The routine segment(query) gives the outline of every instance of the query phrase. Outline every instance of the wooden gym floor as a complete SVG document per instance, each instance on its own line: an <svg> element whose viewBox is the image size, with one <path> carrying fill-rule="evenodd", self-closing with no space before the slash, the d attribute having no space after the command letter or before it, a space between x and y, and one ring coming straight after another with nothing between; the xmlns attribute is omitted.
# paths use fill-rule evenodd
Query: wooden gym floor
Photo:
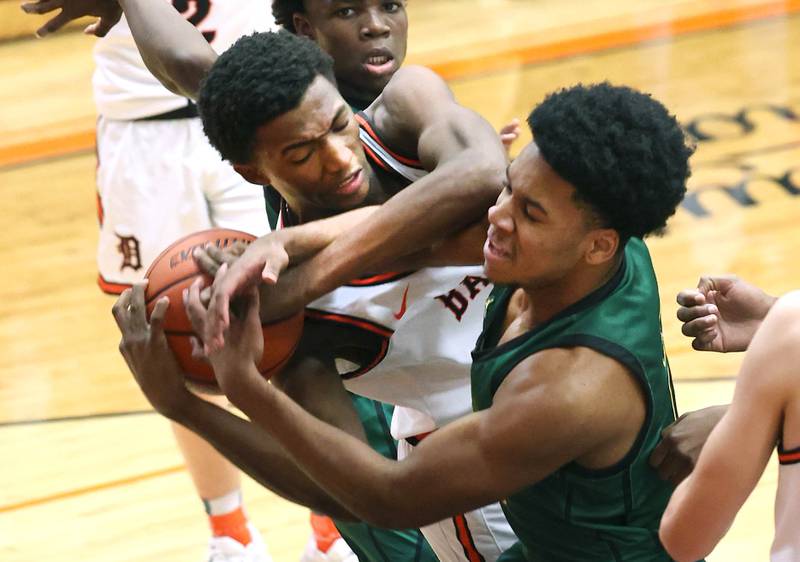
<svg viewBox="0 0 800 562"><path fill-rule="evenodd" d="M92 39L69 32L45 41L23 40L0 43L0 184L4 198L0 216L7 232L0 243L0 351L0 559L6 562L57 560L100 562L136 560L182 561L203 559L207 526L165 421L149 410L116 351L118 336L109 312L113 299L102 296L96 288L93 128L95 118L90 89ZM800 1L682 0L410 0L411 62L428 64L450 80L458 98L499 126L514 116L523 117L548 91L580 81L609 80L642 88L666 103L698 139L690 194L663 238L650 241L660 279L665 340L675 374L680 411L729 401L740 357L693 353L675 318L674 295L706 272L735 272L777 294L798 286L796 221L800 218L800 120ZM723 562L766 560L772 533L772 509L776 471L773 463L729 534L709 560ZM306 511L278 499L249 481L244 485L248 511L266 538L277 562L296 560L308 534Z"/></svg>

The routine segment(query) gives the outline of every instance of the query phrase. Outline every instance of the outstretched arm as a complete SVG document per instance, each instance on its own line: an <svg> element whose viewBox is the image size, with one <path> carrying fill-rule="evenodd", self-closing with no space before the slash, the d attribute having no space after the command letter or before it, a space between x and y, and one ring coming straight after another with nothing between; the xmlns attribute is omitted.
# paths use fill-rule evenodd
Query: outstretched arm
<svg viewBox="0 0 800 562"><path fill-rule="evenodd" d="M260 483L283 497L321 512L345 519L353 519L352 515L305 475L273 437L252 423L198 397L187 390L181 370L169 349L163 331L163 317L169 303L167 299L162 299L156 304L149 323L145 316L144 284L138 284L123 294L114 306L113 313L122 334L120 350L145 396L158 412L202 436L227 458ZM286 368L297 370L304 378L315 377L314 383L307 385L310 390L318 390L324 394L323 406L314 413L363 439L363 429L354 413L344 417L333 411L332 402L337 390L324 375L325 366L318 361L299 359ZM304 403L310 402L309 396L303 396Z"/></svg>
<svg viewBox="0 0 800 562"><path fill-rule="evenodd" d="M197 99L200 83L218 56L197 29L180 15L170 3L163 0L86 0L35 0L21 5L26 13L45 14L60 8L59 13L37 31L37 35L43 37L58 30L70 21L86 16L98 16L100 20L87 28L87 32L103 37L119 19L123 10L133 36L143 60L150 72L170 91L191 99Z"/></svg>
<svg viewBox="0 0 800 562"><path fill-rule="evenodd" d="M377 102L369 109L378 132L390 146L417 154L422 164L430 173L395 195L366 220L347 231L294 274L306 279L304 300L308 302L363 273L376 270L383 264L431 246L481 219L500 193L508 159L497 134L482 117L457 103L447 85L430 70L420 67L409 67L397 73Z"/></svg>
<svg viewBox="0 0 800 562"><path fill-rule="evenodd" d="M483 218L499 194L508 159L497 134L482 117L456 103L450 90L438 76L425 68L411 67L397 73L379 99L369 110L378 132L386 142L399 150L416 153L428 174L393 196L364 221L352 224L312 258L285 272L278 289L264 294L264 320L271 320L287 316L322 295L364 273L378 271L402 258L431 247ZM259 254L259 247L253 244L248 251L252 259L247 268L234 265L213 296L211 305L212 319L205 341L215 347L222 345L222 332L227 324L229 299L254 282L254 273L268 265L268 258ZM481 246L477 245L470 255L479 257Z"/></svg>
<svg viewBox="0 0 800 562"><path fill-rule="evenodd" d="M706 443L695 470L675 491L662 520L660 531L661 540L670 554L678 561L692 561L705 557L726 533L742 505L756 485L781 434L786 406L791 402L796 403L798 394L796 366L800 358L797 347L800 340L800 295L796 294L779 301L767 316L761 328L756 334L745 357L737 382L733 403Z"/></svg>
<svg viewBox="0 0 800 562"><path fill-rule="evenodd" d="M150 72L167 88L173 92L191 99L197 99L201 82L218 56L199 31L176 11L171 4L162 0L119 0L142 58Z"/></svg>
<svg viewBox="0 0 800 562"><path fill-rule="evenodd" d="M273 435L314 481L361 519L378 526L400 528L419 526L489 503L543 478L565 464L617 441L621 433L630 432L624 451L628 450L645 415L642 399L638 424L630 417L631 401L640 392L632 378L618 363L587 350L550 350L521 362L504 381L489 410L469 415L433 433L406 459L400 462L384 458L357 439L309 415L290 398L264 381L255 370L254 359L261 355L256 290L249 291L249 311L242 317L232 316L225 347L209 356L226 395L260 427ZM205 315L198 297L190 300L194 319ZM608 408L597 408L598 396ZM620 380L630 387L621 392ZM610 400L611 395L627 400Z"/></svg>

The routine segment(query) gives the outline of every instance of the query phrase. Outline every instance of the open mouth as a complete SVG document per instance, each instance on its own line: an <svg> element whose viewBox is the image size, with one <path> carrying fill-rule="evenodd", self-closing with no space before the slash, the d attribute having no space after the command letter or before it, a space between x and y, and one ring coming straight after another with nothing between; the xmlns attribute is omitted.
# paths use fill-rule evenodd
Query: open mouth
<svg viewBox="0 0 800 562"><path fill-rule="evenodd" d="M484 248L484 258L501 259L508 259L510 256L510 252L505 249L498 246L493 241L491 236L488 236Z"/></svg>
<svg viewBox="0 0 800 562"><path fill-rule="evenodd" d="M344 179L339 185L336 190L337 195L349 195L358 191L361 186L364 175L363 174L363 169L359 168Z"/></svg>
<svg viewBox="0 0 800 562"><path fill-rule="evenodd" d="M363 65L366 70L372 74L381 75L391 72L394 68L394 56L386 49L377 49L370 52L364 61Z"/></svg>

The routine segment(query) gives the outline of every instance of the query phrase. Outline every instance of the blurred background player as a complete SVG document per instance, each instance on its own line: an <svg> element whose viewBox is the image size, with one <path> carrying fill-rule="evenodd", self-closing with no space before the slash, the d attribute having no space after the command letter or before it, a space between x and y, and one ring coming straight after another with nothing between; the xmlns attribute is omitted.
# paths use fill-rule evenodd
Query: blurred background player
<svg viewBox="0 0 800 562"><path fill-rule="evenodd" d="M758 482L777 443L779 467L778 489L775 504L775 533L771 553L772 562L788 562L800 559L800 542L796 528L800 518L797 497L800 487L800 387L797 366L800 361L800 293L792 292L778 299L734 276L702 277L697 289L682 291L678 296L678 318L684 322L683 333L692 339L696 350L724 352L747 350L736 384L733 402L703 447L696 469L675 491L662 520L659 536L672 557L680 562L696 560L710 553L730 528L737 513Z"/></svg>
<svg viewBox="0 0 800 562"><path fill-rule="evenodd" d="M93 87L97 115L97 190L100 231L97 252L98 284L105 293L118 294L142 277L151 261L169 244L185 234L213 227L225 227L262 235L269 230L264 215L265 202L261 188L248 183L207 143L195 105L186 98L170 93L145 67L124 17L95 45ZM212 534L208 549L208 561L267 562L270 558L257 529L249 522L243 508L239 470L203 440L180 425L171 424L191 478L208 514ZM274 25L262 0L174 0L173 7L198 29L217 52L224 50L239 37ZM208 398L224 404L224 398Z"/></svg>

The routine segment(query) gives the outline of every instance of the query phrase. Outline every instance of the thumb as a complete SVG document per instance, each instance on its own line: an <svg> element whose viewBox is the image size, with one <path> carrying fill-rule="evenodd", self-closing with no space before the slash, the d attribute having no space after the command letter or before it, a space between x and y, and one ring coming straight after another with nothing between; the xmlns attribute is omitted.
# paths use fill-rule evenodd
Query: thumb
<svg viewBox="0 0 800 562"><path fill-rule="evenodd" d="M261 274L262 279L265 283L272 284L276 284L280 274L288 264L288 256L284 251L276 258L266 261Z"/></svg>
<svg viewBox="0 0 800 562"><path fill-rule="evenodd" d="M92 31L95 36L100 37L105 37L112 27L115 25L116 21L113 20L106 17L102 17L99 21L92 25L93 29Z"/></svg>

